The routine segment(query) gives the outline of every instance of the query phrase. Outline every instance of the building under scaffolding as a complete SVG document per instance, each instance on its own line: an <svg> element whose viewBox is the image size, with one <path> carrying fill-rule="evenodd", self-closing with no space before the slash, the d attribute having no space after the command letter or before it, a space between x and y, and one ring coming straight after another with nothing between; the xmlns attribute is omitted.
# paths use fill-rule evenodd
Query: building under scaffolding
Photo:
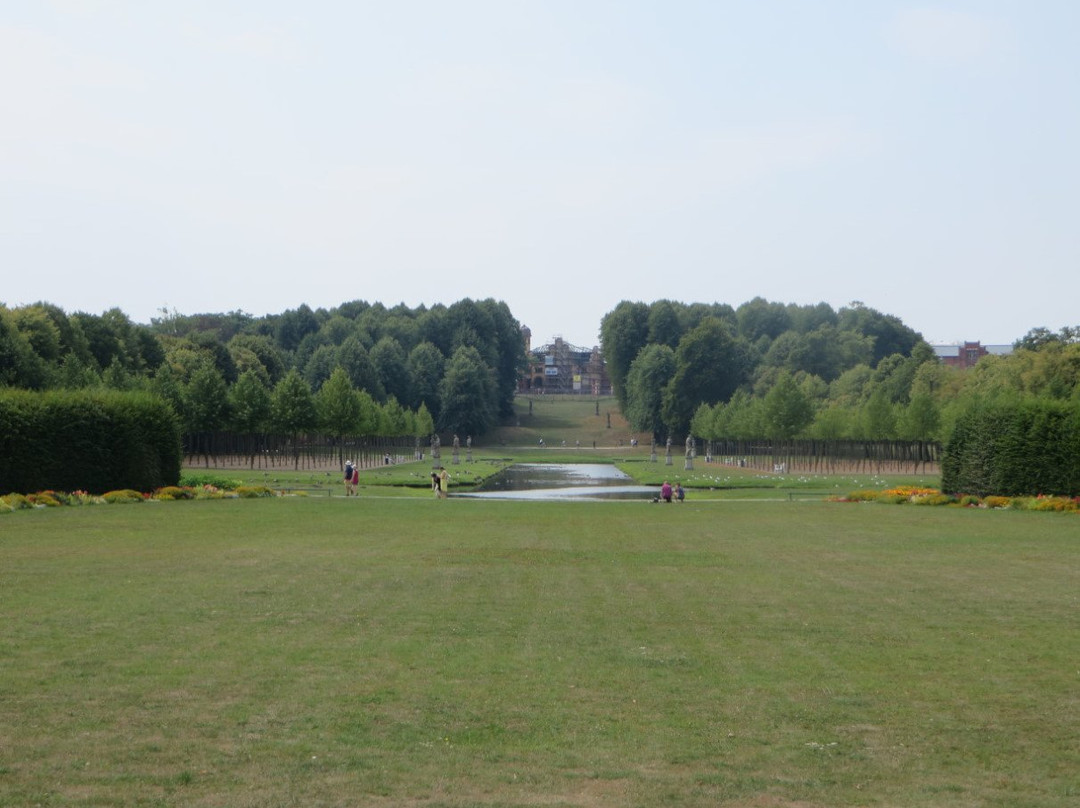
<svg viewBox="0 0 1080 808"><path fill-rule="evenodd" d="M611 395L611 385L606 373L605 364L598 346L588 349L572 345L557 336L552 343L533 350L531 346L531 333L526 326L522 329L529 361L527 371L519 386L519 391L527 393L603 395Z"/></svg>

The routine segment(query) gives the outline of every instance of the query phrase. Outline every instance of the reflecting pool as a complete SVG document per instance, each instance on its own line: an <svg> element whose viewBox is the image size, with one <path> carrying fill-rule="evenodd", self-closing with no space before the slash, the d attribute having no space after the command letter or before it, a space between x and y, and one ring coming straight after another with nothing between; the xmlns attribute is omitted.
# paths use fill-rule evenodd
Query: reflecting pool
<svg viewBox="0 0 1080 808"><path fill-rule="evenodd" d="M554 464L524 463L511 466L491 477L471 492L453 495L462 497L544 500L573 499L577 500L650 499L657 494L657 488L633 483L630 477L611 464Z"/></svg>

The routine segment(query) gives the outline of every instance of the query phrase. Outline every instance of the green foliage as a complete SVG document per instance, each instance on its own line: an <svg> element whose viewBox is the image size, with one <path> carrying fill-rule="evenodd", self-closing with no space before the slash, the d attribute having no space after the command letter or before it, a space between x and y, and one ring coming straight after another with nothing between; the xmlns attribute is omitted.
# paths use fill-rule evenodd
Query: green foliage
<svg viewBox="0 0 1080 808"><path fill-rule="evenodd" d="M231 478L225 477L219 474L196 472L185 472L181 477L178 484L183 487L194 488L199 488L210 487L227 490L233 490L242 484L241 481Z"/></svg>
<svg viewBox="0 0 1080 808"><path fill-rule="evenodd" d="M108 504L130 504L143 502L145 498L140 492L132 489L119 489L105 492L102 497Z"/></svg>
<svg viewBox="0 0 1080 808"><path fill-rule="evenodd" d="M211 361L204 361L193 373L189 381L182 390L181 397L184 428L186 432L210 432L225 428L229 417L229 400L226 382L217 368Z"/></svg>
<svg viewBox="0 0 1080 808"><path fill-rule="evenodd" d="M650 344L641 351L631 364L625 383L627 404L624 412L633 430L648 432L658 438L664 433L664 424L662 416L663 392L675 374L676 366L675 351L666 344Z"/></svg>
<svg viewBox="0 0 1080 808"><path fill-rule="evenodd" d="M179 426L171 408L159 398L145 393L97 391L0 392L0 491L83 490L97 492L119 488L136 488L149 491L164 485L175 484L179 477L181 460Z"/></svg>
<svg viewBox="0 0 1080 808"><path fill-rule="evenodd" d="M1080 494L1080 406L1051 400L1027 400L1018 402L998 401L975 406L958 419L946 445L942 463L942 487L946 492L1010 496L1035 495L1039 494L1073 496Z"/></svg>
<svg viewBox="0 0 1080 808"><path fill-rule="evenodd" d="M715 318L707 318L682 338L675 353L676 370L665 392L663 419L669 430L678 434L686 434L691 419L700 403L727 402L742 383L749 378L750 364L749 351L744 341L734 338L727 323Z"/></svg>
<svg viewBox="0 0 1080 808"><path fill-rule="evenodd" d="M483 434L493 425L497 414L494 383L476 348L462 346L456 350L447 365L445 375L440 385L440 398L442 405L440 416L440 428L447 431L474 435Z"/></svg>
<svg viewBox="0 0 1080 808"><path fill-rule="evenodd" d="M623 301L616 306L614 310L604 316L601 323L601 335L604 357L614 393L621 407L625 411L628 403L625 383L632 363L648 342L649 321L649 307L646 303Z"/></svg>
<svg viewBox="0 0 1080 808"><path fill-rule="evenodd" d="M353 388L344 369L339 367L334 370L330 377L315 396L315 403L320 425L330 434L339 437L346 435L358 434L361 426L361 400Z"/></svg>
<svg viewBox="0 0 1080 808"><path fill-rule="evenodd" d="M235 493L241 498L246 499L275 497L278 494L272 489L265 486L240 486L235 489Z"/></svg>
<svg viewBox="0 0 1080 808"><path fill-rule="evenodd" d="M297 370L293 369L276 385L271 395L270 408L271 426L282 434L295 435L315 427L317 420L314 398L310 387Z"/></svg>
<svg viewBox="0 0 1080 808"><path fill-rule="evenodd" d="M189 500L196 498L193 489L177 486L167 486L158 489L152 493L152 498L157 500L164 501Z"/></svg>
<svg viewBox="0 0 1080 808"><path fill-rule="evenodd" d="M255 368L243 371L236 384L228 390L228 403L233 430L243 433L254 433L263 431L266 427L270 412L270 392L262 382L262 374Z"/></svg>
<svg viewBox="0 0 1080 808"><path fill-rule="evenodd" d="M813 407L809 399L790 375L784 373L765 397L762 404L762 423L766 435L773 438L789 439L795 437L813 421L814 416Z"/></svg>
<svg viewBox="0 0 1080 808"><path fill-rule="evenodd" d="M381 384L387 395L399 401L411 402L413 394L413 382L411 372L407 363L407 357L401 345L394 338L383 336L372 348L369 354Z"/></svg>

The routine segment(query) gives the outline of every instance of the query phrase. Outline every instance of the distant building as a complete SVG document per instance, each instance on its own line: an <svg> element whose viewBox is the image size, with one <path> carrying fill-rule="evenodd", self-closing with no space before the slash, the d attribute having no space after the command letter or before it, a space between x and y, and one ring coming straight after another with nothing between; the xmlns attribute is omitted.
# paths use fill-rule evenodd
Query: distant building
<svg viewBox="0 0 1080 808"><path fill-rule="evenodd" d="M1012 353L1013 349L1011 345L982 345L979 341L953 344L944 344L931 346L938 357L948 367L968 368L973 367L983 356L992 355L1008 355Z"/></svg>
<svg viewBox="0 0 1080 808"><path fill-rule="evenodd" d="M522 327L528 359L528 366L525 374L519 383L519 392L530 393L604 395L611 395L611 385L606 372L606 366L598 346L589 349L573 346L557 336L552 343L533 350L531 346L531 331L526 327Z"/></svg>

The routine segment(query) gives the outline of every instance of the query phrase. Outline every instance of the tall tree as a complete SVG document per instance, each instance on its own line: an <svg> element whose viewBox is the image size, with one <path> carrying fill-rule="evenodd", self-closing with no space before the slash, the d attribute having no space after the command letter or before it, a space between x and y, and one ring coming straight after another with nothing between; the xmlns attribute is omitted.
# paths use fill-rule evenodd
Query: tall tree
<svg viewBox="0 0 1080 808"><path fill-rule="evenodd" d="M893 354L910 355L915 346L923 341L921 335L907 326L898 318L892 315L887 315L866 306L857 300L839 311L839 326L841 330L853 331L874 339L871 365L875 366L884 358Z"/></svg>
<svg viewBox="0 0 1080 808"><path fill-rule="evenodd" d="M271 396L271 425L281 433L289 435L293 443L295 462L297 469L299 464L299 449L297 442L298 435L313 428L317 423L317 415L311 388L297 370L292 368L275 387Z"/></svg>
<svg viewBox="0 0 1080 808"><path fill-rule="evenodd" d="M237 432L251 434L263 432L266 428L270 412L270 392L267 388L258 369L249 369L241 374L236 384L229 389L229 399L232 428Z"/></svg>
<svg viewBox="0 0 1080 808"><path fill-rule="evenodd" d="M193 373L182 394L184 423L185 430L191 433L208 433L225 428L229 413L227 386L219 371L211 362L206 361Z"/></svg>
<svg viewBox="0 0 1080 808"><path fill-rule="evenodd" d="M664 433L662 411L664 390L675 374L676 368L675 350L664 344L651 344L644 348L631 364L626 381L626 391L627 405L624 412L633 430L650 432L655 439L660 439Z"/></svg>
<svg viewBox="0 0 1080 808"><path fill-rule="evenodd" d="M483 435L494 423L497 414L494 384L489 370L476 349L468 346L461 346L454 353L447 364L445 374L440 386L440 427L444 430L465 434Z"/></svg>
<svg viewBox="0 0 1080 808"><path fill-rule="evenodd" d="M771 302L759 296L740 305L736 311L738 326L738 335L749 343L755 343L764 336L771 340L793 327L788 307L784 304Z"/></svg>
<svg viewBox="0 0 1080 808"><path fill-rule="evenodd" d="M384 336L374 345L369 353L370 360L388 397L407 402L412 400L413 379L407 363L407 356L399 343L391 337Z"/></svg>
<svg viewBox="0 0 1080 808"><path fill-rule="evenodd" d="M343 459L340 454L342 440L345 436L358 432L361 425L362 404L359 397L353 388L346 372L339 367L334 370L315 396L315 404L319 422L323 430L337 439L339 448L339 462Z"/></svg>
<svg viewBox="0 0 1080 808"><path fill-rule="evenodd" d="M229 342L227 346L239 368L238 354L242 349L246 349L255 355L265 370L271 384L273 385L280 381L286 370L284 357L278 348L268 336L247 333L235 335Z"/></svg>
<svg viewBox="0 0 1080 808"><path fill-rule="evenodd" d="M684 329L680 319L680 312L684 308L668 300L659 300L650 305L648 319L648 334L647 339L649 344L662 344L673 348L678 345Z"/></svg>
<svg viewBox="0 0 1080 808"><path fill-rule="evenodd" d="M438 386L444 374L445 366L445 357L434 344L428 341L424 341L415 346L410 353L407 362L413 381L413 391L412 408L417 409L424 404L430 412L437 416L439 403Z"/></svg>
<svg viewBox="0 0 1080 808"><path fill-rule="evenodd" d="M20 331L10 310L0 304L0 386L7 386L37 389L45 387L49 377L49 369L47 363L36 354L30 341L24 333Z"/></svg>
<svg viewBox="0 0 1080 808"><path fill-rule="evenodd" d="M809 399L792 377L784 372L762 401L762 425L769 437L787 440L795 437L813 421L814 415L813 407Z"/></svg>
<svg viewBox="0 0 1080 808"><path fill-rule="evenodd" d="M354 387L358 390L366 390L376 401L385 398L385 390L367 349L363 345L358 337L354 335L346 339L338 349L338 364L345 369Z"/></svg>
<svg viewBox="0 0 1080 808"><path fill-rule="evenodd" d="M675 352L676 371L665 392L664 421L671 432L685 434L696 408L702 403L726 402L748 377L750 368L748 349L744 342L733 337L729 325L710 317L684 336Z"/></svg>
<svg viewBox="0 0 1080 808"><path fill-rule="evenodd" d="M622 301L610 312L603 317L601 324L601 336L602 350L613 391L624 411L627 404L625 383L631 364L641 350L647 344L649 327L649 308L645 303Z"/></svg>
<svg viewBox="0 0 1080 808"><path fill-rule="evenodd" d="M332 345L321 345L309 357L303 368L303 376L314 391L319 390L338 365L338 349Z"/></svg>

